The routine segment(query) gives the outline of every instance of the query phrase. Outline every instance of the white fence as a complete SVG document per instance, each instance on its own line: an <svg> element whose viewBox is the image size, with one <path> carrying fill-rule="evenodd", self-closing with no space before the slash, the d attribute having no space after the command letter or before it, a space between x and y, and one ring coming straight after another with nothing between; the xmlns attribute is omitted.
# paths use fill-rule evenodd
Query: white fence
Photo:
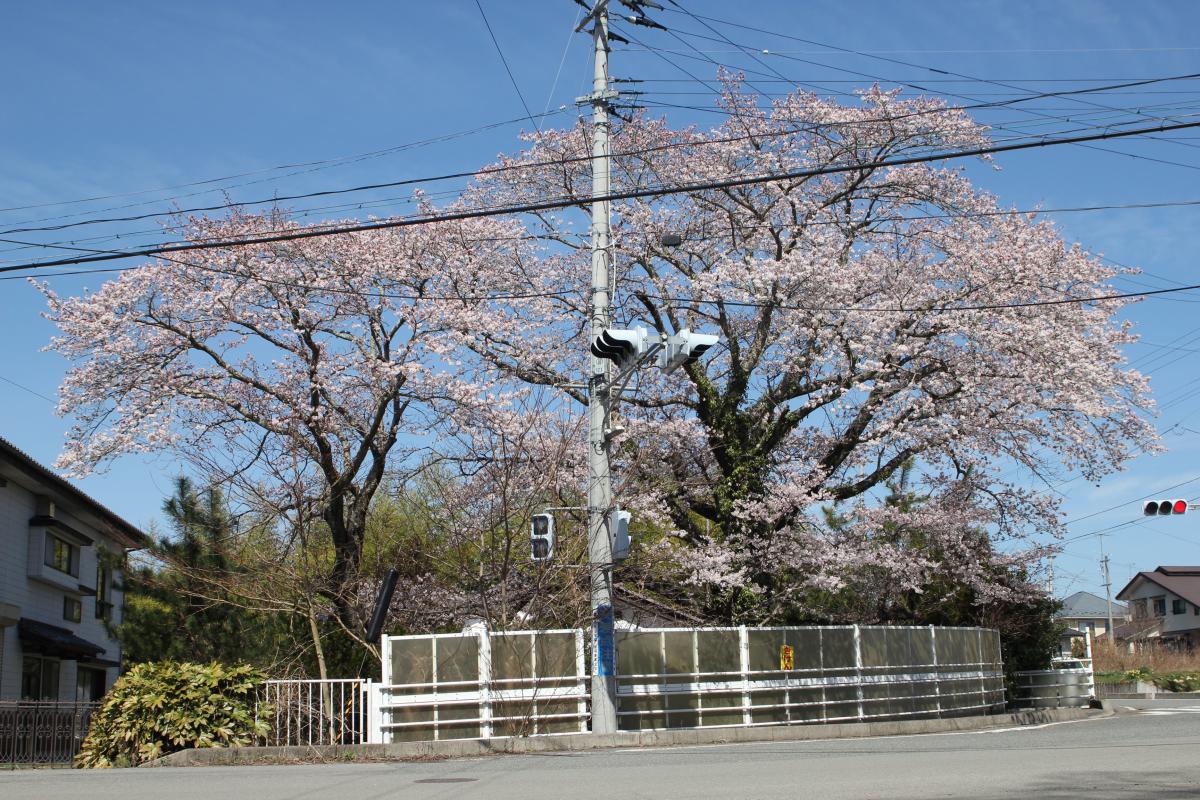
<svg viewBox="0 0 1200 800"><path fill-rule="evenodd" d="M803 724L979 714L1003 710L1004 690L998 633L986 629L895 626L811 626L805 627L750 628L646 629L618 632L618 727L626 730Z"/></svg>
<svg viewBox="0 0 1200 800"><path fill-rule="evenodd" d="M583 632L579 630L494 632L478 629L460 633L383 638L382 654L384 683L374 688L378 713L373 715L383 742L519 736L553 733L582 733L588 730L588 683Z"/></svg>
<svg viewBox="0 0 1200 800"><path fill-rule="evenodd" d="M371 740L369 712L370 682L359 679L336 679L332 680L270 680L265 682L256 712L259 720L267 722L270 731L262 740L262 745L320 745L365 743Z"/></svg>
<svg viewBox="0 0 1200 800"><path fill-rule="evenodd" d="M810 626L765 628L632 629L616 632L619 727L624 730L805 724L982 714L1004 710L1004 683L998 633L987 629L896 626ZM381 684L362 680L268 681L258 711L272 730L262 744L318 745L502 737L589 731L589 681L584 631L576 629L506 632L480 628L458 633L383 638ZM1085 688L1091 693L1090 673Z"/></svg>
<svg viewBox="0 0 1200 800"><path fill-rule="evenodd" d="M962 715L1001 711L1005 703L998 633L987 629L896 626L812 626L768 628L635 629L617 632L618 718L622 730L798 724ZM383 642L383 684L370 687L372 741L404 741L537 735L549 733L585 733L589 730L587 660L583 630L492 632L481 629L456 634L386 637Z"/></svg>

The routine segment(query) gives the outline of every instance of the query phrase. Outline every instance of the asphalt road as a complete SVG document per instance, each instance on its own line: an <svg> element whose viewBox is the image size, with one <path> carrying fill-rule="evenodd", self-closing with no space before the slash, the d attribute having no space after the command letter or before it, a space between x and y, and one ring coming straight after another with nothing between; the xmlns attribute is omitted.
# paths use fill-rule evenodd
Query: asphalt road
<svg viewBox="0 0 1200 800"><path fill-rule="evenodd" d="M1016 729L850 740L741 744L492 757L435 762L145 769L104 771L48 770L0 773L0 799L83 797L92 800L249 800L420 798L485 798L489 800L548 798L772 798L836 800L897 800L943 798L1049 800L1200 799L1200 702L1153 706L1107 718Z"/></svg>

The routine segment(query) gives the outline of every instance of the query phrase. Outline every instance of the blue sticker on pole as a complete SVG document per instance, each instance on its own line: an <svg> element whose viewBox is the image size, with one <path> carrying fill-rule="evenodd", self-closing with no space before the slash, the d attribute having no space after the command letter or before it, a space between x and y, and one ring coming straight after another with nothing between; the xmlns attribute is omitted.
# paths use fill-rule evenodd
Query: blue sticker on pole
<svg viewBox="0 0 1200 800"><path fill-rule="evenodd" d="M594 610L594 633L596 665L596 674L600 676L612 676L616 675L615 666L614 613L611 605L601 605Z"/></svg>

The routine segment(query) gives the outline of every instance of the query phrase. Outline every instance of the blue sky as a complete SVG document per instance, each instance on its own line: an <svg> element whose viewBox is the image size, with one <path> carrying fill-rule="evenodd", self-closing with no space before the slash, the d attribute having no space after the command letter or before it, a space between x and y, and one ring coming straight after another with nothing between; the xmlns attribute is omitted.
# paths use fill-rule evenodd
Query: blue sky
<svg viewBox="0 0 1200 800"><path fill-rule="evenodd" d="M524 115L474 0L427 3L91 3L0 5L0 70L6 76L0 142L0 207L13 208L134 192L241 174L225 181L90 202L0 211L2 228L49 225L44 219L154 201L103 215L165 210L171 203L220 203L220 189L241 200L474 168L515 147L523 122L362 160L263 172L267 168L373 152ZM846 92L870 82L858 72L988 101L1020 93L994 83L958 81L929 67L1041 91L1200 72L1200 10L1179 2L926 2L902 5L888 2L826 3L679 1L693 12L822 43L816 45L712 23L734 43L771 51L757 57L787 77ZM1140 497L1179 483L1164 496L1200 499L1200 398L1192 381L1200 348L1198 293L1143 301L1124 312L1144 339L1127 354L1152 377L1168 454L1138 459L1098 486L1077 479L1061 486L1072 537L1127 523L1103 538L1118 590L1133 570L1200 561L1200 510L1182 518L1142 520ZM1070 146L1001 156L999 172L978 164L967 167L977 184L1013 206L1054 208L1199 199L1200 133L1183 131L1174 140L1106 142L1107 151ZM42 296L22 281L3 281L0 290L5 346L0 361L0 433L48 464L59 450L68 423L54 416L52 399L66 364L41 350L54 331L41 317ZM535 113L569 107L549 121L567 125L590 76L588 41L570 32L580 8L567 0L481 1L530 109ZM1054 215L1068 239L1147 273L1117 284L1126 291L1199 282L1193 263L1200 241L1195 206ZM700 39L713 33L679 12L654 14L682 37L624 25L658 54L635 46L613 52L613 75L646 80L651 102L711 106L706 88L687 76L711 80L715 61L766 73L765 68L728 43ZM166 457L126 459L80 485L130 520L145 525L154 522L177 465ZM1094 105L1062 98L980 114L981 120L1041 132L1075 126L1045 117L1103 115ZM1195 114L1200 84L1191 79L1091 99L1123 110L1175 103L1174 115ZM1056 566L1058 592L1100 591L1098 536L1071 541ZM152 237L153 221L24 234L28 241L77 241L76 247L120 247ZM715 123L704 111L655 107L675 123ZM55 290L72 294L103 282L96 276L54 278ZM49 253L0 242L0 264ZM359 216L367 210L347 209L309 216ZM121 233L121 238L84 243L81 238ZM848 54L821 45L833 45L874 55Z"/></svg>

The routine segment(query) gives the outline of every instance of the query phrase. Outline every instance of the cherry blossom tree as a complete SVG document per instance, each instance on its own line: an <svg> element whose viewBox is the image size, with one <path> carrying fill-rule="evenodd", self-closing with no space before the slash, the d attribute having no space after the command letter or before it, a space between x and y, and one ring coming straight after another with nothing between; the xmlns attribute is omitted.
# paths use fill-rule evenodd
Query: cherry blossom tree
<svg viewBox="0 0 1200 800"><path fill-rule="evenodd" d="M672 129L663 121L636 117L613 133L614 192L839 166L845 170L724 188L688 190L618 204L613 244L618 278L614 327L644 326L663 335L687 329L720 332L722 343L709 358L668 377L644 367L619 407L630 418L621 448L622 503L669 530L675 546L662 551L681 560L694 582L727 590L727 614L751 601L753 619L782 619L802 608L804 591L837 591L856 568L869 564L889 569L901 585L920 591L933 569L952 569L982 597L1012 594L967 544L984 532L995 544L988 557L1015 563L1040 554L1019 541L1034 533L1056 533L1060 515L1045 482L1070 471L1094 480L1155 443L1146 380L1125 365L1119 346L1133 340L1130 328L1116 317L1121 301L1073 302L1109 292L1114 271L1034 214L1014 214L971 184L962 168L929 163L878 167L880 160L984 146L989 133L960 110L874 88L848 106L799 91L763 107L729 78L721 101L728 119L712 130ZM513 310L496 309L488 334L465 341L494 374L545 385L562 384L584 372L586 311L558 297ZM504 160L469 192L469 203L510 203L565 196L588 212L590 134L583 123L573 129L530 134L528 150ZM587 243L569 210L529 218L530 231L553 243L538 269L524 264L530 290L580 285L587 274ZM883 503L884 484L908 463L928 502L903 510ZM917 526L952 559L931 559L879 532Z"/></svg>
<svg viewBox="0 0 1200 800"><path fill-rule="evenodd" d="M468 220L463 222L199 251L183 259L162 259L131 269L91 294L67 299L42 286L49 303L48 317L61 331L49 347L71 361L57 410L76 419L57 466L81 476L124 454L174 452L212 485L225 485L255 508L275 511L288 544L303 547L312 536L327 537L333 557L319 590L349 629L362 627L352 601L369 507L389 471L420 467L436 444L430 434L459 397L475 397L489 386L462 382L449 358L455 345L447 336L448 307L477 304L472 294L492 262L519 263L520 226L508 220ZM280 213L264 216L235 214L224 220L191 220L187 236L194 241L226 240L299 228Z"/></svg>

